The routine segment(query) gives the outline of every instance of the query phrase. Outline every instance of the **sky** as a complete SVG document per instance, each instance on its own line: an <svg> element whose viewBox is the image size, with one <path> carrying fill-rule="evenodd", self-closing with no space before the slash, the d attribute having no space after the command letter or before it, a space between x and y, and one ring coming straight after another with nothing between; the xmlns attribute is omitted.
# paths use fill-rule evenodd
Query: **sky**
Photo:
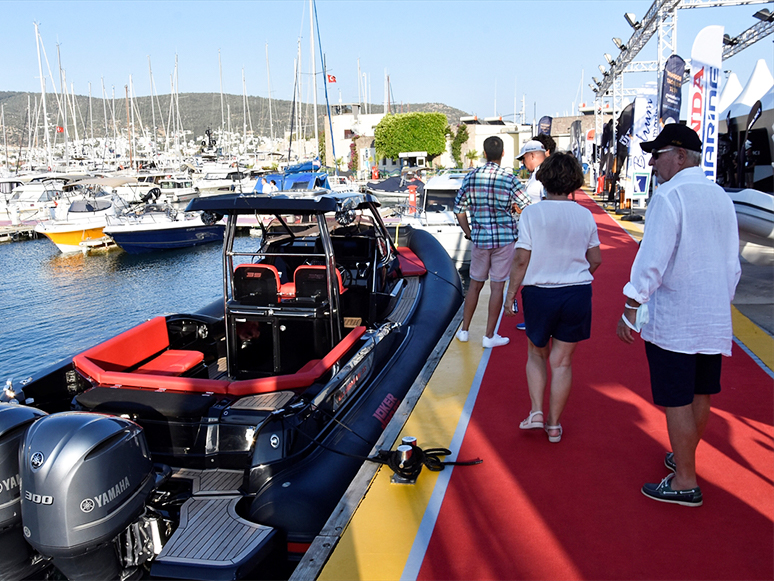
<svg viewBox="0 0 774 581"><path fill-rule="evenodd" d="M320 44L328 72L337 82L328 86L329 102L359 102L358 64L368 83L369 102L381 104L384 100L385 75L390 76L391 100L395 104L439 102L481 117L500 116L509 121L524 109L527 124L535 117L570 114L581 103L591 103L594 96L588 85L606 63L603 53L620 54L611 38L620 37L625 44L634 32L622 15L631 11L639 20L649 9L653 1L631 0L457 0L316 0L320 45L315 44L318 79L318 103L324 103ZM54 87L48 69L59 86L59 58L68 83L79 94L101 97L103 82L107 96L123 97L131 78L136 96L151 94L150 66L156 93L168 95L177 57L179 92L220 92L224 93L243 94L243 70L247 95L267 97L270 79L272 98L291 99L299 44L301 48L302 100L312 101L309 0L179 1L0 1L3 22L0 47L0 90L41 92L34 24L38 22L43 49L41 59L48 92ZM761 8L774 9L771 3L677 11L677 54L688 60L694 37L704 26L721 24L733 38L759 21L751 16ZM723 63L745 85L758 59L763 59L774 69L773 34ZM635 88L656 80L656 73L625 74L624 87ZM634 60L656 60L656 35Z"/></svg>

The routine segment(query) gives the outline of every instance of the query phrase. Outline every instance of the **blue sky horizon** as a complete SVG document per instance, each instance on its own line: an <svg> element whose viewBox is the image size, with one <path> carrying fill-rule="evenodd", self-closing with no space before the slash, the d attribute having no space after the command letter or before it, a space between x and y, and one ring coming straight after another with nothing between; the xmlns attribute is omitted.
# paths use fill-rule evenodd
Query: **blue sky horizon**
<svg viewBox="0 0 774 581"><path fill-rule="evenodd" d="M631 11L640 19L653 3L645 0L440 1L316 0L320 39L314 39L319 104L324 102L320 45L328 72L337 82L328 86L330 103L359 102L366 74L371 104L384 102L384 77L389 74L392 104L438 102L480 117L500 116L511 121L524 108L526 123L545 115L568 115L583 103L593 103L592 77L601 78L598 65L607 67L604 52L615 58L619 53L611 38L618 37L626 44L633 31L622 15ZM80 95L102 96L102 83L109 98L113 89L121 98L130 78L137 96L150 95L150 62L156 94L168 94L177 57L179 92L220 92L228 93L242 95L244 85L248 95L268 97L267 46L272 98L292 99L295 59L301 54L302 101L312 102L309 0L169 1L5 1L0 2L6 17L0 48L6 56L0 67L3 91L41 92L34 23L38 23L44 51L41 56L47 92L59 87L59 58L69 89ZM752 15L772 3L695 9L677 11L677 54L688 60L695 35L706 26L719 23L732 38L758 22ZM771 70L774 57L773 34L724 62L723 69L735 72L744 87L758 60L764 59ZM656 80L656 73L626 74L625 88L636 88ZM655 60L657 39L655 35L634 60Z"/></svg>

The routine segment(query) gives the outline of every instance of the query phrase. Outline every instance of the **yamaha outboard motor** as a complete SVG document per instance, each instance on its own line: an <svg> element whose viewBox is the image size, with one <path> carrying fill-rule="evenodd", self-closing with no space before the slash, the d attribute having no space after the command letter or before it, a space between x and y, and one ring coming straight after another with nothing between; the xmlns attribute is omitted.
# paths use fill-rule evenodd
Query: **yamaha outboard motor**
<svg viewBox="0 0 774 581"><path fill-rule="evenodd" d="M20 499L19 450L22 438L31 424L46 414L42 411L31 407L7 403L0 403L0 581L13 581L27 578L40 568L40 562L36 565L32 548L24 539L22 531L21 504Z"/></svg>
<svg viewBox="0 0 774 581"><path fill-rule="evenodd" d="M85 412L67 412L47 416L33 424L26 434L19 460L22 483L22 518L26 540L41 554L52 558L53 563L69 580L118 579L122 576L122 567L114 540L143 513L146 499L154 485L153 466L142 428L133 422L117 417Z"/></svg>

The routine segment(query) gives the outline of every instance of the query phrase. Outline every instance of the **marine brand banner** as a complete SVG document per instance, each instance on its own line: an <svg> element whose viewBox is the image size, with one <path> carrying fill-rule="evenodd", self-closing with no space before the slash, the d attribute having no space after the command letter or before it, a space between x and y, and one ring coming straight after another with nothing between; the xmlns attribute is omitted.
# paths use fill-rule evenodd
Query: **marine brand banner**
<svg viewBox="0 0 774 581"><path fill-rule="evenodd" d="M552 123L552 117L548 116L543 116L538 123L538 134L551 135Z"/></svg>
<svg viewBox="0 0 774 581"><path fill-rule="evenodd" d="M570 135L571 139L570 150L577 160L582 163L585 149L585 145L583 141L583 137L582 124L581 120L575 120L570 127Z"/></svg>
<svg viewBox="0 0 774 581"><path fill-rule="evenodd" d="M644 88L639 91L639 95L635 98L631 137L629 141L629 159L627 170L626 196L630 198L646 197L649 192L652 172L649 163L651 155L642 151L640 144L645 141L651 141L657 137L660 129L657 116L657 96L655 88Z"/></svg>
<svg viewBox="0 0 774 581"><path fill-rule="evenodd" d="M660 122L661 126L671 123L675 123L679 121L681 105L681 91L685 67L685 62L679 55L671 55L667 60L663 71L660 110Z"/></svg>
<svg viewBox="0 0 774 581"><path fill-rule="evenodd" d="M703 144L702 161L701 166L706 176L713 181L716 181L718 154L719 95L720 75L722 60L724 26L712 25L701 30L694 41L691 54L691 67L690 98L688 109L688 126L695 130Z"/></svg>

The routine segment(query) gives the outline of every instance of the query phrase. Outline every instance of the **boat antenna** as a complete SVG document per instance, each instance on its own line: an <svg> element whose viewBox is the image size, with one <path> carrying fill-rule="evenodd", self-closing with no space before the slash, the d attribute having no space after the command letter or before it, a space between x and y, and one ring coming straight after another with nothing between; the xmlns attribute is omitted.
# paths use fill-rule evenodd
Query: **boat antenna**
<svg viewBox="0 0 774 581"><path fill-rule="evenodd" d="M314 16L317 29L317 35L319 50L321 55L323 67L323 80L325 92L325 98L331 138L331 145L335 171L335 175L338 176L338 166L335 162L336 158L335 153L335 143L333 137L332 122L327 87L327 69L325 59L325 57L322 52L321 41L319 29L319 22L316 7L316 2L312 0L314 11Z"/></svg>

